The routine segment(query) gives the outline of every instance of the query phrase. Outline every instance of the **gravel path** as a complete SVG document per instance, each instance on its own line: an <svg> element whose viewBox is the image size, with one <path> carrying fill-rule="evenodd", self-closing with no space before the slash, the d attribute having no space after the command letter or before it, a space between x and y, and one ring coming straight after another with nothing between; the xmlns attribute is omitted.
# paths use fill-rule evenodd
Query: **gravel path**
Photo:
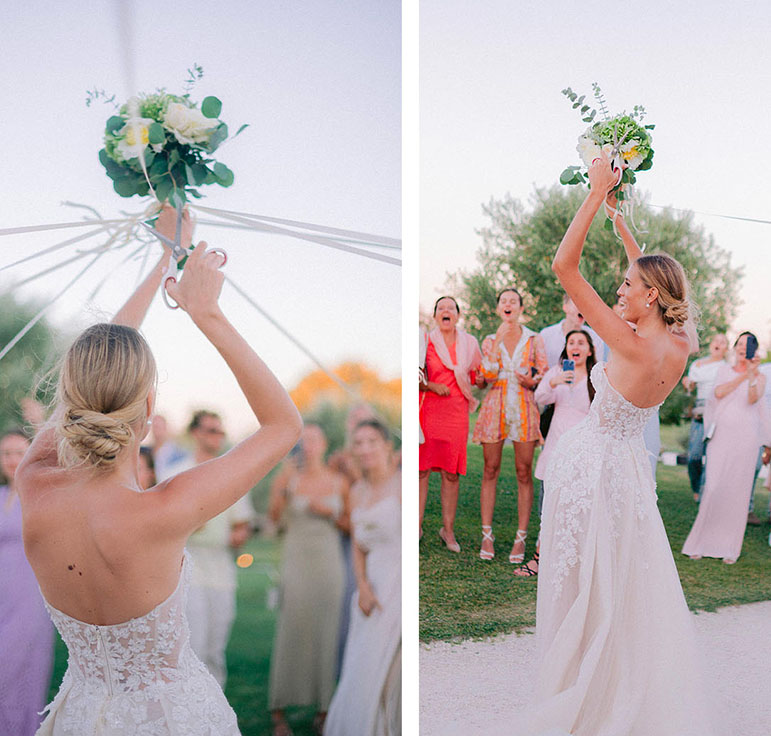
<svg viewBox="0 0 771 736"><path fill-rule="evenodd" d="M526 703L535 666L535 637L533 631L520 635L512 634L482 641L438 642L420 646L420 736L440 736L446 733L464 733L468 736L506 733L505 725ZM727 716L730 727L725 736L771 736L771 601L724 608L716 612L694 614L694 620L698 638L718 684L719 707Z"/></svg>

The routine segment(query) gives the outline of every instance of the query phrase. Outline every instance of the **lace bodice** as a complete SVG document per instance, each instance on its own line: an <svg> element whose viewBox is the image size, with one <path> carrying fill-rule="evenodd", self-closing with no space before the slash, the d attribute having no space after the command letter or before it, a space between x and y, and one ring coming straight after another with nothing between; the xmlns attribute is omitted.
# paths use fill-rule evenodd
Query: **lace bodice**
<svg viewBox="0 0 771 736"><path fill-rule="evenodd" d="M192 649L185 609L193 565L186 550L177 587L171 595L146 614L115 625L96 625L77 620L46 603L50 616L68 648L68 666L58 695L47 709L49 713L39 732L43 736L80 736L85 733L133 736L137 735L158 736L235 736L239 733L235 715L222 694L222 690Z"/></svg>
<svg viewBox="0 0 771 736"><path fill-rule="evenodd" d="M644 445L643 431L647 421L658 411L658 406L643 408L635 406L620 394L608 381L604 363L598 363L592 369L590 377L596 393L587 416L562 435L549 459L544 480L547 496L556 499L554 508L544 507L544 524L554 523L551 554L553 558L551 580L555 597L561 596L564 581L578 561L579 540L587 531L592 508L601 508L609 523L609 533L614 540L630 518L643 519L656 504L655 487Z"/></svg>
<svg viewBox="0 0 771 736"><path fill-rule="evenodd" d="M171 595L147 614L119 624L100 626L83 622L73 618L46 603L50 616L68 648L70 674L89 689L99 689L111 694L140 690L180 677L184 669L185 652L189 652L189 630L184 614L184 607L190 575L190 563L186 552L178 585Z"/></svg>
<svg viewBox="0 0 771 736"><path fill-rule="evenodd" d="M645 408L637 407L626 399L610 384L605 369L606 362L596 363L591 371L590 378L596 392L587 420L589 430L595 430L611 439L622 441L642 436L644 428L651 417L657 412L660 405Z"/></svg>

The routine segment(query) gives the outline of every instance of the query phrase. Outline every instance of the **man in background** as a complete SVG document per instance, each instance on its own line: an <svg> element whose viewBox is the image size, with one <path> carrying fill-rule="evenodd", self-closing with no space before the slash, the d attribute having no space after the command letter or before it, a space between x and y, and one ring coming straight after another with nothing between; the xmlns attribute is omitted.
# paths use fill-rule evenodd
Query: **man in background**
<svg viewBox="0 0 771 736"><path fill-rule="evenodd" d="M255 511L245 495L226 511L210 520L190 536L187 547L192 559L192 577L187 606L192 648L224 689L227 676L225 652L236 610L236 570L231 550L236 549L246 542L251 532L251 522ZM201 410L194 413L188 429L194 444L193 452L165 468L163 475L158 474L160 481L217 457L223 450L225 435L221 419L214 411Z"/></svg>

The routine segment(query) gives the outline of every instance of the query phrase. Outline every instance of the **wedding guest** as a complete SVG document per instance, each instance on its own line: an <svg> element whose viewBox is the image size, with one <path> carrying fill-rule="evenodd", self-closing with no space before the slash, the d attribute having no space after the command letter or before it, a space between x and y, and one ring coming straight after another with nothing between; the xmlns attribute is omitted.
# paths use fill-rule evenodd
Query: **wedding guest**
<svg viewBox="0 0 771 736"><path fill-rule="evenodd" d="M704 481L703 460L705 447L704 440L704 410L708 399L712 394L717 373L720 368L725 365L725 356L729 346L726 334L716 334L711 338L708 355L691 363L687 376L682 379L682 384L689 394L696 388L696 395L689 435L688 456L688 474L695 501L699 502Z"/></svg>
<svg viewBox="0 0 771 736"><path fill-rule="evenodd" d="M137 473L137 478L141 489L146 490L157 483L154 460L151 447L145 446L140 446L139 451Z"/></svg>
<svg viewBox="0 0 771 736"><path fill-rule="evenodd" d="M460 546L455 538L454 525L458 499L460 475L465 475L470 413L475 410L479 402L472 394L472 386L476 381L478 368L482 359L477 340L457 325L461 313L454 297L442 296L435 302L433 314L436 325L428 335L424 373L426 378L420 383L421 401L419 416L425 440L419 447L420 535L427 498L430 472L440 472L441 478L442 525L438 534L449 551L460 552Z"/></svg>
<svg viewBox="0 0 771 736"><path fill-rule="evenodd" d="M54 649L53 627L47 613L33 572L26 558L22 538L22 517L20 504L15 485L16 471L30 443L21 429L12 429L0 437L0 560L0 699L0 733L16 736L31 736L36 733L42 719L40 714L45 705L51 678Z"/></svg>
<svg viewBox="0 0 771 736"><path fill-rule="evenodd" d="M236 503L204 524L188 538L187 548L193 560L192 577L187 606L192 647L224 690L227 674L225 653L236 611L236 571L231 550L241 547L250 536L254 510L247 496L242 496ZM188 431L193 440L193 451L165 469L164 473L159 473L159 480L174 476L221 456L226 435L219 415L210 410L200 410L193 414Z"/></svg>
<svg viewBox="0 0 771 736"><path fill-rule="evenodd" d="M747 522L747 512L758 449L762 442L764 420L763 415L766 377L758 371L760 360L757 352L750 361L746 357L747 338L753 333L743 332L735 343L734 366L722 365L717 372L713 393L705 412L706 436L708 440L706 452L707 458L705 486L697 517L682 550L694 560L705 556L722 558L726 564L734 564L740 555Z"/></svg>
<svg viewBox="0 0 771 736"><path fill-rule="evenodd" d="M166 419L161 415L154 415L151 426L153 439L152 450L155 467L160 477L165 478L169 477L168 468L173 465L181 461L187 454L170 436Z"/></svg>
<svg viewBox="0 0 771 736"><path fill-rule="evenodd" d="M520 323L523 307L520 293L515 288L506 288L498 294L496 312L502 321L495 334L486 336L482 346L482 377L491 385L483 401L471 440L483 446L484 466L480 497L482 532L482 542L479 555L481 560L491 560L494 556L494 538L492 525L504 440L511 440L514 445L518 500L518 527L509 559L510 563L523 563L527 531L533 500L532 464L536 445L541 438L538 409L534 397L534 390L548 367L543 338Z"/></svg>
<svg viewBox="0 0 771 736"><path fill-rule="evenodd" d="M559 439L563 434L581 421L588 413L596 391L589 378L592 369L596 362L593 342L587 330L572 330L567 335L567 339L558 363L547 371L535 391L535 399L539 406L553 404L555 408L549 432L535 468L535 477L540 481L539 506L539 516L542 511L545 492L544 480L550 457ZM537 543L534 557L514 571L515 576L530 577L537 575L540 549L541 544ZM572 370L563 370L562 365L563 360L572 360L576 367Z"/></svg>
<svg viewBox="0 0 771 736"><path fill-rule="evenodd" d="M562 306L565 316L562 320L541 330L540 334L544 341L547 362L550 368L556 365L563 350L568 333L575 330L583 330L589 334L592 341L595 355L603 357L605 350L605 344L596 332L586 325L583 316L567 293L563 293L563 301Z"/></svg>
<svg viewBox="0 0 771 736"><path fill-rule="evenodd" d="M754 513L755 489L758 476L763 465L768 465L771 457L771 379L771 363L764 363L758 369L759 373L766 377L766 385L763 400L763 425L762 440L763 444L760 449L753 479L748 518L748 525L759 526L764 521ZM766 478L764 486L768 489L771 478L771 473ZM770 499L768 513L769 520L771 520L771 501Z"/></svg>
<svg viewBox="0 0 771 736"><path fill-rule="evenodd" d="M353 553L350 532L350 487L361 477L359 469L352 452L352 437L355 427L362 421L375 418L375 411L369 404L362 402L351 407L345 417L346 437L345 446L331 455L326 463L332 471L342 474L346 479L343 495L344 512L338 523L344 562L344 583L340 619L338 642L337 669L336 673L339 678L350 622L350 601L356 589L356 581L353 566Z"/></svg>
<svg viewBox="0 0 771 736"><path fill-rule="evenodd" d="M314 706L316 710L313 726L316 733L321 733L336 683L340 615L344 582L344 562L338 526L342 520L348 529L348 511L345 505L347 482L344 476L329 469L325 464L326 438L320 426L308 423L304 426L299 453L294 461L286 463L273 482L268 513L274 524L283 519L286 529L282 553L280 609L271 659L269 682L269 707L271 711L274 736L288 736L292 733L283 710L289 706Z"/></svg>
<svg viewBox="0 0 771 736"><path fill-rule="evenodd" d="M353 451L361 467L362 477L351 490L353 505L351 516L358 592L351 604L351 627L340 680L332 701L324 732L325 736L401 736L401 475L393 470L392 449L388 431L378 420L366 420L358 425L353 436Z"/></svg>

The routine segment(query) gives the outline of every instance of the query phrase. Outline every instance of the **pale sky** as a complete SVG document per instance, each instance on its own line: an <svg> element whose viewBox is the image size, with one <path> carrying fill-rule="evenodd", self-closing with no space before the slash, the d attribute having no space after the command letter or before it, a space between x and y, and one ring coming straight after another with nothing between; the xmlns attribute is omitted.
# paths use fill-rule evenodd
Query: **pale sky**
<svg viewBox="0 0 771 736"><path fill-rule="evenodd" d="M653 123L654 167L638 176L638 187L655 204L704 212L771 220L771 188L768 182L765 149L771 128L771 62L768 41L771 36L771 6L766 2L666 2L651 0L643 4L555 1L544 3L499 0L477 3L446 0L421 1L420 91L421 143L420 304L427 309L444 292L445 273L474 268L481 239L474 230L488 223L480 208L493 197L501 199L507 192L527 205L535 187L555 185L563 168L580 162L574 146L586 126L560 91L567 86L592 98L591 82L599 82L614 113L642 103L648 111L646 122ZM696 215L696 222L732 255L732 264L746 266L740 293L743 301L732 331L754 330L764 345L770 348L771 226Z"/></svg>
<svg viewBox="0 0 771 736"><path fill-rule="evenodd" d="M244 122L251 126L214 155L236 173L233 188L203 187L203 205L308 222L399 238L401 223L401 42L400 3L392 0L284 2L235 0L217 5L196 0L183 4L132 1L133 36L117 23L117 0L64 3L33 0L25 3L3 3L0 12L3 40L3 173L0 183L0 228L79 220L81 212L61 205L66 200L90 204L106 218L140 210L139 199L120 199L97 159L109 105L85 106L85 91L97 87L114 92L122 103L131 93L163 87L181 94L187 68L197 62L206 74L191 92L194 100L213 94L223 101L221 117L233 132ZM347 360L363 361L388 379L401 375L401 268L294 239L201 226L195 236L227 249L231 258L225 270L263 307L330 368ZM183 313L168 311L157 297L143 327L161 369L159 408L179 430L194 407L207 406L220 410L234 439L251 429L254 420L224 364ZM139 261L116 269L125 251L105 258L49 312L52 324L75 332L114 313L135 285ZM316 366L226 285L222 297L223 309L289 389ZM0 266L73 235L73 231L0 237ZM19 296L45 300L77 273L84 260L18 290ZM0 273L0 290L65 257L58 253ZM93 305L86 304L86 295L109 271L115 271ZM126 48L135 68L136 90L127 89Z"/></svg>

